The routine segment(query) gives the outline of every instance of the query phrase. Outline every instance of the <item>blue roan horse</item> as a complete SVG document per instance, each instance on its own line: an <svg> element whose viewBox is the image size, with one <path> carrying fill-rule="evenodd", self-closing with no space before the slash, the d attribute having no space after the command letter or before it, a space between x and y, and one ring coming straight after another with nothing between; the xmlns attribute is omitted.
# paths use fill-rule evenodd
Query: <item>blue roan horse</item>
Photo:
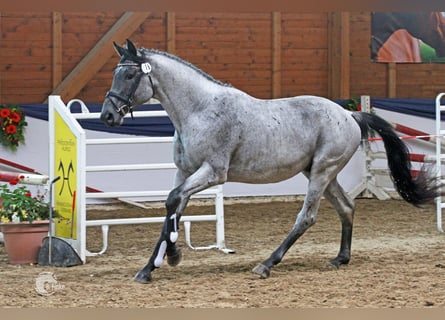
<svg viewBox="0 0 445 320"><path fill-rule="evenodd" d="M308 178L308 188L304 203L289 234L271 256L254 268L253 272L264 278L269 277L271 268L280 262L287 251L304 232L316 222L321 196L330 201L338 213L343 228L339 254L329 262L336 267L349 262L350 256L354 209L353 201L337 182L337 175L353 155L371 127L383 138L392 179L398 192L407 202L418 205L432 201L439 191L436 179L423 172L414 180L411 175L407 147L397 136L387 122L377 116L362 112L349 112L330 100L321 97L307 96L268 100L257 99L229 85L221 83L191 64L165 52L142 48L138 49L128 39L126 47L114 45L121 58L115 70L111 89L107 94L102 108L101 120L110 126L117 126L121 124L125 115L135 107L144 103L153 97L159 100L169 116L175 128L174 147L174 161L178 168L174 185L166 201L166 217L160 237L146 266L136 274L135 280L144 283L149 282L152 278L151 272L162 265L165 254L170 265L177 265L181 259L181 251L176 245L179 221L191 195L212 186L230 181L249 183L271 183L287 179L301 172Z"/></svg>

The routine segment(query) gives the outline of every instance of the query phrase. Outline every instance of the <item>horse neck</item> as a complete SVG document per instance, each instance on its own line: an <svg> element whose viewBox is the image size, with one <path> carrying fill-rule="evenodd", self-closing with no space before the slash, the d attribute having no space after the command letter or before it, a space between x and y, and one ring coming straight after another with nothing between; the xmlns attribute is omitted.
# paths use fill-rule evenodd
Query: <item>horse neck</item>
<svg viewBox="0 0 445 320"><path fill-rule="evenodd" d="M163 107L167 112L177 131L181 131L182 124L189 116L192 113L200 111L209 105L209 100L216 94L221 92L225 87L207 78L190 67L178 61L173 60L166 57L162 57L157 65L157 68L153 68L153 74L155 79L155 96L161 103ZM169 59L169 61L164 60Z"/></svg>

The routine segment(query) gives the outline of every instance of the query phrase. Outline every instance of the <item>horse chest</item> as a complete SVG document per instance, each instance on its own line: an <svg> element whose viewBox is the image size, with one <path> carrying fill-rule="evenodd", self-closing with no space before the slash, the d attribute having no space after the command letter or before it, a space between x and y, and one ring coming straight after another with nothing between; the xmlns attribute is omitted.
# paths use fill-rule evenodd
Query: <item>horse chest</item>
<svg viewBox="0 0 445 320"><path fill-rule="evenodd" d="M225 146L217 145L206 138L207 136L200 133L198 138L198 132L196 135L188 136L187 135L179 137L179 135L174 141L174 161L177 167L185 172L192 173L196 171L205 161L215 166L220 166L220 163L224 162L223 160L225 152L222 152Z"/></svg>

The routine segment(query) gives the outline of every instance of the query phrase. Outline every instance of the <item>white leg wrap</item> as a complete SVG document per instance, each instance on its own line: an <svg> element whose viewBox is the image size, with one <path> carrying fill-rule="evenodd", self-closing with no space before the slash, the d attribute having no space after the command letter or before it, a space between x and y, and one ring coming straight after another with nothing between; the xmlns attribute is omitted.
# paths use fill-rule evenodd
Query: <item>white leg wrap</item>
<svg viewBox="0 0 445 320"><path fill-rule="evenodd" d="M178 228L176 220L177 215L175 214L173 214L170 218L172 221L173 219L173 230L170 234L170 241L175 244L178 238Z"/></svg>
<svg viewBox="0 0 445 320"><path fill-rule="evenodd" d="M154 262L154 266L158 268L162 266L163 262L163 260L166 250L167 246L167 242L165 241L166 240L162 241L157 255Z"/></svg>
<svg viewBox="0 0 445 320"><path fill-rule="evenodd" d="M176 242L178 238L178 232L171 232L170 235L170 240L172 243L176 243Z"/></svg>

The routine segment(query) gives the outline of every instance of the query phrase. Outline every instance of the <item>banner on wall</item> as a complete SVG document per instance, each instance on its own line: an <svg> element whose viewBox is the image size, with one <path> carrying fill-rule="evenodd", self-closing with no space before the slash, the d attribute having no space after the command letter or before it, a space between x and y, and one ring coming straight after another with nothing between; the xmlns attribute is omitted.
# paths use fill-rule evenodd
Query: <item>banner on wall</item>
<svg viewBox="0 0 445 320"><path fill-rule="evenodd" d="M376 62L417 63L445 63L445 12L373 12L371 18L371 60Z"/></svg>
<svg viewBox="0 0 445 320"><path fill-rule="evenodd" d="M61 176L61 182L55 185L54 205L58 212L59 216L56 225L55 236L72 239L77 239L77 213L75 209L77 182L77 138L66 124L60 114L55 111L55 124L54 128L55 132L54 152L55 162L54 171L54 176Z"/></svg>

